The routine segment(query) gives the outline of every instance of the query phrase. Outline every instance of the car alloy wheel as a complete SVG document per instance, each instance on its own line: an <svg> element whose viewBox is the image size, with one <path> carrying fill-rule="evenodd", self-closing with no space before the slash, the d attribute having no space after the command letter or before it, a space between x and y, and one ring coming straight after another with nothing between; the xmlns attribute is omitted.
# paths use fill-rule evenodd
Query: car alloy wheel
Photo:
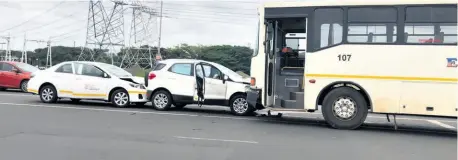
<svg viewBox="0 0 458 160"><path fill-rule="evenodd" d="M27 89L28 81L23 81L21 84L21 89L23 92L27 92L28 90Z"/></svg>
<svg viewBox="0 0 458 160"><path fill-rule="evenodd" d="M156 107L162 109L166 107L168 103L168 98L165 94L161 93L160 93L158 94L154 97L154 98L153 102Z"/></svg>
<svg viewBox="0 0 458 160"><path fill-rule="evenodd" d="M234 100L233 105L234 111L240 114L244 114L249 108L248 104L245 98L238 98Z"/></svg>
<svg viewBox="0 0 458 160"><path fill-rule="evenodd" d="M44 90L43 88L41 95L43 100L47 101L48 102L52 101L53 97L54 99L53 95L54 93L51 88L45 88Z"/></svg>
<svg viewBox="0 0 458 160"><path fill-rule="evenodd" d="M116 103L116 105L121 106L127 105L127 104L129 101L128 94L127 94L124 92L119 92L115 94L114 99L114 103Z"/></svg>

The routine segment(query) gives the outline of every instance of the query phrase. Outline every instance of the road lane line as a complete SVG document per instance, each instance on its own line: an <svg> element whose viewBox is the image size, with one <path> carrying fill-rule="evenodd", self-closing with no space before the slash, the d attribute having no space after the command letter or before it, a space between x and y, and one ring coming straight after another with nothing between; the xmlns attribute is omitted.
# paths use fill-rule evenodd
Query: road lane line
<svg viewBox="0 0 458 160"><path fill-rule="evenodd" d="M436 120L426 120L429 122L440 126L448 129L455 129L455 127L447 124L442 123Z"/></svg>
<svg viewBox="0 0 458 160"><path fill-rule="evenodd" d="M230 142L243 143L258 144L258 142L254 141L249 141L239 140L235 140L219 139L215 139L205 138L189 137L177 136L173 136L176 138L181 139L185 139L200 140L213 141L217 141Z"/></svg>
<svg viewBox="0 0 458 160"><path fill-rule="evenodd" d="M429 119L426 119L416 118L400 117L395 118L398 120L404 120L421 121L425 121ZM386 119L386 116L380 116L368 115L367 118L373 118L382 119ZM436 120L440 122L453 123L457 123L457 121L455 120ZM315 115L321 115L321 113L303 113L299 112L297 113L293 113L296 114L301 114L306 115L310 114ZM287 115L289 116L293 114L286 114ZM391 120L394 118L390 117ZM294 115L293 117L295 117Z"/></svg>
<svg viewBox="0 0 458 160"><path fill-rule="evenodd" d="M175 116L184 116L195 117L216 118L223 119L244 120L257 121L274 122L278 122L289 123L288 121L276 120L263 119L251 118L236 117L222 116L199 115L197 114L181 114L166 112L162 112L142 111L125 110L113 109L104 109L90 108L76 107L66 106L48 105L44 105L26 104L22 104L10 103L0 102L0 105L8 105L24 107L37 107L50 108L71 109L80 110L99 111L114 112L125 113L146 114L168 115Z"/></svg>
<svg viewBox="0 0 458 160"><path fill-rule="evenodd" d="M211 118L229 119L244 120L268 121L272 121L270 120L266 120L250 118L237 117L221 116L200 115L196 114L190 114L176 113L164 112L142 111L127 110L111 109L90 108L78 107L65 106L49 105L26 104L9 103L0 101L0 104L6 105L21 106L37 107L52 108L72 109L81 110L100 111L115 112L126 113L147 114L167 115L180 116L202 117ZM416 121L426 121L426 119L404 118L396 118L399 119L409 120ZM372 116L368 116L368 118L382 118L386 119L386 117ZM439 122L445 122L456 123L456 121L439 120ZM292 116L293 117L303 118L307 118L308 117L304 117ZM279 122L277 119L275 122ZM292 115L287 115L290 116Z"/></svg>
<svg viewBox="0 0 458 160"><path fill-rule="evenodd" d="M290 111L273 111L276 113L282 113L285 115L291 116L294 117L299 117L297 116L293 116L294 114L312 115L321 115L321 113L309 113ZM422 121L427 121L427 119L414 118L400 117L399 117L395 119L402 120ZM37 95L27 94L6 94L0 93L0 95L19 96L35 96ZM378 116L368 115L368 119L369 118L386 119L386 116ZM220 118L239 119L246 119L244 118L224 117L218 116L206 116L209 117ZM458 121L454 120L456 121L447 120L437 120L438 122L455 123ZM168 113L164 113L154 112L151 114L158 114L173 115L173 112L172 114ZM212 108L219 108L221 107L213 106L207 106L205 107ZM138 111L128 111L126 112L133 113L131 112L140 113L139 111ZM195 115L187 114L185 115L196 116L201 116L199 115ZM80 109L82 109L77 107L72 107L70 108ZM95 109L98 110L103 110L107 111L109 110L103 109ZM120 110L114 110L112 111L120 112ZM20 104L23 105L30 105L28 104ZM64 108L67 106L61 106ZM87 108L90 109L92 108ZM149 113L151 112L146 112ZM178 114L181 115L183 114Z"/></svg>
<svg viewBox="0 0 458 160"><path fill-rule="evenodd" d="M108 109L90 108L76 107L66 106L48 105L44 105L26 104L22 104L8 103L0 102L0 104L6 105L21 106L37 107L52 108L70 109L81 110L99 111L114 112L128 113L145 114L155 114L166 115L185 116L191 116L196 117L200 115L190 114L186 114L168 113L153 112L143 111L123 110L112 109Z"/></svg>
<svg viewBox="0 0 458 160"><path fill-rule="evenodd" d="M13 96L17 96L30 97L35 96L37 95L27 94L8 94L0 93L0 95Z"/></svg>

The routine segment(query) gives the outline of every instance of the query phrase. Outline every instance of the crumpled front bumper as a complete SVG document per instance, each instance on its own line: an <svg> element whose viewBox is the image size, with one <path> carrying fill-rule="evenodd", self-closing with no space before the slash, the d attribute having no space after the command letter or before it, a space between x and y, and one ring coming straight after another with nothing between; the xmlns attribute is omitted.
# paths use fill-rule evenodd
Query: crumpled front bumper
<svg viewBox="0 0 458 160"><path fill-rule="evenodd" d="M253 107L258 110L264 109L264 105L263 107L261 100L262 90L260 89L253 89L251 88L246 91L247 97L247 101L250 106Z"/></svg>

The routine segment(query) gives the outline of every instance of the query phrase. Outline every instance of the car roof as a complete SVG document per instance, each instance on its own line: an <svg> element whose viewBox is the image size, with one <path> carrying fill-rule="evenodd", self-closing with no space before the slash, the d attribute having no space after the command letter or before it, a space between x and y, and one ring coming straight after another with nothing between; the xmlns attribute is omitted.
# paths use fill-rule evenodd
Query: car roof
<svg viewBox="0 0 458 160"><path fill-rule="evenodd" d="M158 62L161 63L167 63L165 64L174 63L191 63L202 62L206 62L206 61L195 59L165 59L167 60L162 60Z"/></svg>
<svg viewBox="0 0 458 160"><path fill-rule="evenodd" d="M99 62L87 61L64 61L66 62L62 62L62 64L65 63L75 63L73 62L77 63L90 64L97 65L104 64L108 64L106 63ZM111 65L110 63L109 65Z"/></svg>
<svg viewBox="0 0 458 160"><path fill-rule="evenodd" d="M20 62L10 61L0 61L0 62L10 64L15 64Z"/></svg>

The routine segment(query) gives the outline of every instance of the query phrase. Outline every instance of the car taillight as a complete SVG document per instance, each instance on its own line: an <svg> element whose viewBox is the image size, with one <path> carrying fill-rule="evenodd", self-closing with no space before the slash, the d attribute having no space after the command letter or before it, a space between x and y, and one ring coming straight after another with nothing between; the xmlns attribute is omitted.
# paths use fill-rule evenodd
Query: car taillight
<svg viewBox="0 0 458 160"><path fill-rule="evenodd" d="M250 85L253 86L257 85L256 84L256 79L253 77L251 77Z"/></svg>
<svg viewBox="0 0 458 160"><path fill-rule="evenodd" d="M157 76L153 73L151 73L148 75L148 79L151 80L155 78Z"/></svg>

